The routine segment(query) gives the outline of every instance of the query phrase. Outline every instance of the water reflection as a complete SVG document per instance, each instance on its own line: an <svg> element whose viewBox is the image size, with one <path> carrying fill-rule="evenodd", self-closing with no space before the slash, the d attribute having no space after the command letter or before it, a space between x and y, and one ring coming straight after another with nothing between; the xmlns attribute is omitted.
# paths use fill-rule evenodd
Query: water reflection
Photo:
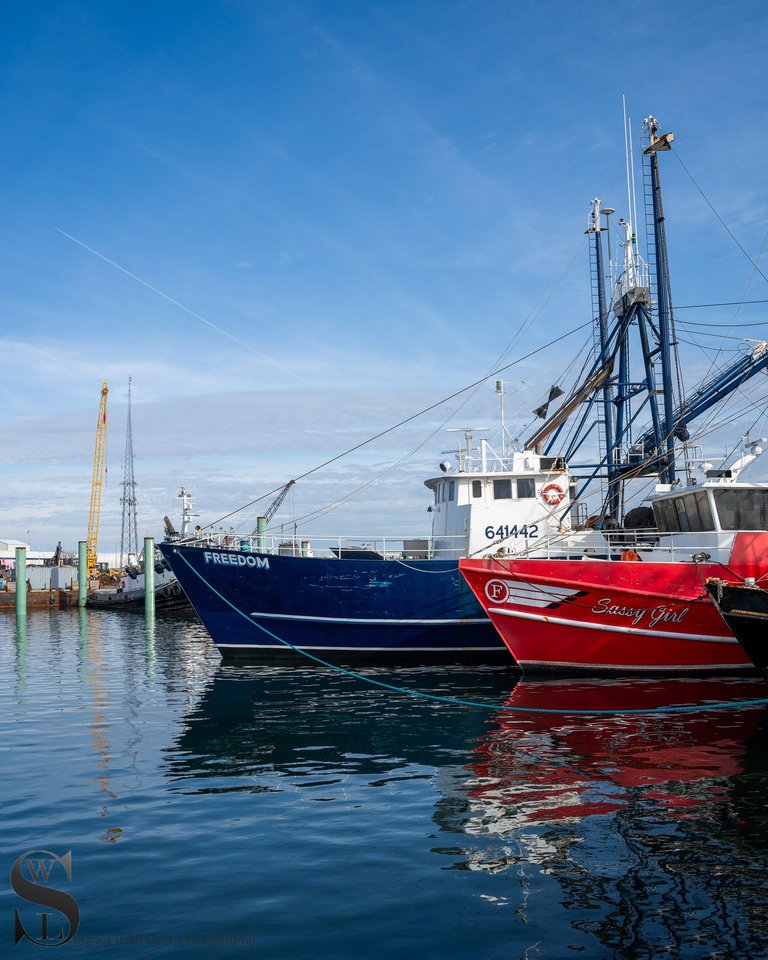
<svg viewBox="0 0 768 960"><path fill-rule="evenodd" d="M462 769L469 751L485 732L489 718L487 712L434 703L361 683L327 669L316 667L244 667L220 665L195 709L189 713L182 735L168 755L169 772L182 779L202 778L198 784L185 787L202 791L218 789L206 781L223 774L229 779L222 789L253 789L246 777L274 773L317 773L329 769L340 773L381 774L382 770L395 771L411 765L439 766L453 764ZM453 666L430 669L368 670L369 675L381 681L429 693L503 703L516 675L506 668L472 668Z"/></svg>
<svg viewBox="0 0 768 960"><path fill-rule="evenodd" d="M722 955L760 956L768 947L768 926L764 915L768 776L765 704L714 710L708 703L768 698L768 683L762 680L529 681L502 669L436 668L429 670L370 671L375 678L425 692L541 710L537 712L486 711L435 703L376 688L322 669L219 666L163 758L170 792L197 795L306 791L307 800L326 801L351 797L353 780L367 788L390 786L396 781L421 780L430 784L425 802L433 806L428 848L436 871L466 871L499 883L480 894L488 903L513 904L519 921L542 912L541 885L555 881L560 892L551 904L561 943L594 943L594 956L650 957L662 954L702 957L701 942L729 945ZM669 708L686 704L706 707L698 713L677 713ZM647 711L630 715L600 714L615 709Z"/></svg>
<svg viewBox="0 0 768 960"><path fill-rule="evenodd" d="M463 809L446 803L439 819L444 829L485 839L485 844L438 851L451 857L451 868L494 872L513 870L524 890L532 881L531 865L557 878L570 913L583 915L573 926L592 933L602 945L622 956L652 957L667 951L678 956L761 956L768 937L764 912L766 827L766 705L756 705L678 714L672 706L768 698L768 683L762 680L676 680L520 681L510 695L507 706L569 710L641 709L655 712L626 715L530 713L497 713L496 728L475 748ZM724 953L695 952L704 944L730 944Z"/></svg>
<svg viewBox="0 0 768 960"><path fill-rule="evenodd" d="M27 628L27 616L17 616L15 620L15 657L14 662L15 666L16 684L17 695L22 696L24 691L26 672Z"/></svg>
<svg viewBox="0 0 768 960"><path fill-rule="evenodd" d="M694 807L721 794L720 781L742 772L746 743L758 732L766 705L680 713L674 708L768 698L768 682L761 679L748 680L698 679L603 680L522 681L516 685L506 705L513 708L565 711L533 713L499 712L494 718L499 727L478 747L473 765L476 775L468 795L520 824L576 820L588 816L613 812L640 798L652 801L674 817L687 815ZM595 710L595 714L567 713L571 710ZM639 713L602 714L611 711L635 710Z"/></svg>

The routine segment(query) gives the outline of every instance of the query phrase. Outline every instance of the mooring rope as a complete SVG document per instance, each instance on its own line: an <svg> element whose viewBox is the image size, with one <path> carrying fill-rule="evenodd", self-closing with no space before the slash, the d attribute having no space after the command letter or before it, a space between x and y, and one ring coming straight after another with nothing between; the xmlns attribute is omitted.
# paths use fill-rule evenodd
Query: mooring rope
<svg viewBox="0 0 768 960"><path fill-rule="evenodd" d="M402 694L451 705L517 713L565 715L640 715L668 713L687 713L768 705L768 698L745 700L712 702L698 705L674 705L650 708L639 708L593 709L575 708L571 709L501 705L485 702L448 697L402 687L369 677L329 662L281 638L235 606L214 587L203 576L178 549L174 548L175 552L206 587L237 614L276 641L300 655L330 669L359 681Z"/></svg>

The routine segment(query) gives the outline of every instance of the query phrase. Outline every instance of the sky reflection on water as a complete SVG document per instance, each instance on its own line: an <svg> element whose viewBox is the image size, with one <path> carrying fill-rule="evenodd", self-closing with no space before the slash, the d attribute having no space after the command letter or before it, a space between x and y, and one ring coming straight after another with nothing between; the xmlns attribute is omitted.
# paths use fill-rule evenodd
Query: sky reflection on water
<svg viewBox="0 0 768 960"><path fill-rule="evenodd" d="M765 913L767 757L765 705L687 713L664 712L671 705L767 697L768 684L761 680L529 681L504 668L442 667L368 670L372 676L407 688L512 707L601 710L642 708L640 715L521 713L444 705L377 688L317 667L248 667L223 665L194 619L145 619L116 613L43 612L30 615L24 631L9 616L0 620L4 811L0 831L7 868L26 849L72 850L73 878L67 889L80 904L81 928L66 949L75 955L114 956L116 950L156 956L263 955L334 957L562 957L576 951L592 957L755 957L768 954ZM0 913L33 917L35 909L5 888Z"/></svg>

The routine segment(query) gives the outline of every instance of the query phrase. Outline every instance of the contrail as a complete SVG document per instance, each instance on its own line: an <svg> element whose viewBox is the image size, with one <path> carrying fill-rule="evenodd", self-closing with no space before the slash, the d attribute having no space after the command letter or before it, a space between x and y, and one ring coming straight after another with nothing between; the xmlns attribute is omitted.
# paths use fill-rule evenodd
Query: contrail
<svg viewBox="0 0 768 960"><path fill-rule="evenodd" d="M293 378L304 379L293 370L289 370L277 361L258 352L251 346L210 320L189 308L180 302L82 241L56 226L55 230L81 247L99 258L178 308L234 342L244 349L254 354L263 361L278 368Z"/></svg>

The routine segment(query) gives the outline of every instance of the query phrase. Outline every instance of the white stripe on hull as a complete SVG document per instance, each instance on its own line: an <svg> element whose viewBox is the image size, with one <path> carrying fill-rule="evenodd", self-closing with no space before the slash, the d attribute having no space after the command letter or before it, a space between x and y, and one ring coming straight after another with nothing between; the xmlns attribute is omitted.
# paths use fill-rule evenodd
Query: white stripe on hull
<svg viewBox="0 0 768 960"><path fill-rule="evenodd" d="M382 647L321 646L305 644L301 646L293 644L260 644L216 643L217 649L264 649L309 651L308 652L320 651L346 653L386 652L393 653L472 653L476 651L482 651L499 652L505 649L503 645L460 647L394 647L390 646Z"/></svg>
<svg viewBox="0 0 768 960"><path fill-rule="evenodd" d="M716 670L721 671L744 670L749 672L754 671L754 667L750 664L739 663L735 664L718 664L714 667L711 663L684 666L664 664L660 665L638 665L571 662L567 661L556 661L518 660L521 669L536 668L549 671L559 669L566 669L591 671L595 670L616 671L623 673L637 672L644 673L651 671L676 673L699 670L709 672Z"/></svg>
<svg viewBox="0 0 768 960"><path fill-rule="evenodd" d="M567 601L571 598L578 595L580 591L576 589L543 586L523 581L496 578L502 582L507 590L507 600L518 606L523 606L543 608Z"/></svg>
<svg viewBox="0 0 768 960"><path fill-rule="evenodd" d="M488 623L487 618L447 619L431 619L427 620L413 619L376 619L309 616L255 612L251 612L250 616L256 618L290 621L379 626L386 625L400 626L404 625L425 626L458 626Z"/></svg>
<svg viewBox="0 0 768 960"><path fill-rule="evenodd" d="M739 644L734 637L721 637L665 631L659 631L634 627L587 622L556 617L551 615L545 615L492 607L488 607L488 613L503 616L531 620L582 629L660 638L687 640L711 643Z"/></svg>

